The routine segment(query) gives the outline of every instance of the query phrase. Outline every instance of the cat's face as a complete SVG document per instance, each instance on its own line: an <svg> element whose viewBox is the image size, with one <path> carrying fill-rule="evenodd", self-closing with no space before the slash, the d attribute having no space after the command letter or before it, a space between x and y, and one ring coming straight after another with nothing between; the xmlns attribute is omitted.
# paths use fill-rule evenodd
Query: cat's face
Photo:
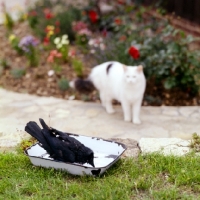
<svg viewBox="0 0 200 200"><path fill-rule="evenodd" d="M143 68L140 64L140 66L130 67L124 67L124 74L125 82L129 84L135 84L140 78L143 72Z"/></svg>

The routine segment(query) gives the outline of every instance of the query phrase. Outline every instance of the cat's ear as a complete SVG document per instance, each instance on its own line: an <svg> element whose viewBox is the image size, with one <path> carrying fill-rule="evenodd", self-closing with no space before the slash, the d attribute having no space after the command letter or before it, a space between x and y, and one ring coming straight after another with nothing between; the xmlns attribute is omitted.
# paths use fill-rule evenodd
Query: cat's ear
<svg viewBox="0 0 200 200"><path fill-rule="evenodd" d="M143 70L143 66L141 65L140 64L137 68L138 73L139 72L142 72Z"/></svg>
<svg viewBox="0 0 200 200"><path fill-rule="evenodd" d="M124 72L126 72L127 68L127 66L125 65L123 65Z"/></svg>

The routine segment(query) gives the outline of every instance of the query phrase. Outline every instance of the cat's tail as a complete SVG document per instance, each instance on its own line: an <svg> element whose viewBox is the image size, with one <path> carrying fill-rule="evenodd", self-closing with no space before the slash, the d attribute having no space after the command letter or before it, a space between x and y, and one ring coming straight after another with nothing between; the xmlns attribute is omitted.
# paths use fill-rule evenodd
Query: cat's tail
<svg viewBox="0 0 200 200"><path fill-rule="evenodd" d="M95 87L93 83L90 79L84 79L86 80L82 79L78 78L78 79L72 81L71 80L69 84L70 86L70 87L75 89L81 93L90 93L95 90Z"/></svg>

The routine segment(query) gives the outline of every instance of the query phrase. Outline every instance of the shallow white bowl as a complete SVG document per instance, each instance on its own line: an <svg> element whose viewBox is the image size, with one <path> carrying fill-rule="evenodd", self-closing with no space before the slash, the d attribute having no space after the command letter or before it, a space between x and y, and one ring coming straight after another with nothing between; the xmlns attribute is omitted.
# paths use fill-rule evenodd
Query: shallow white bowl
<svg viewBox="0 0 200 200"><path fill-rule="evenodd" d="M120 157L126 149L126 147L124 144L99 138L94 137L82 136L83 135L70 134L71 137L73 137L78 140L86 146L93 150L94 154L94 163L95 167L93 167L89 164L85 163L86 164L71 163L59 161L49 157L49 154L41 147L39 143L37 143L31 146L25 150L25 153L29 158L33 165L38 166L42 166L42 167L59 169L64 170L71 174L76 175L101 175L117 161L118 161Z"/></svg>

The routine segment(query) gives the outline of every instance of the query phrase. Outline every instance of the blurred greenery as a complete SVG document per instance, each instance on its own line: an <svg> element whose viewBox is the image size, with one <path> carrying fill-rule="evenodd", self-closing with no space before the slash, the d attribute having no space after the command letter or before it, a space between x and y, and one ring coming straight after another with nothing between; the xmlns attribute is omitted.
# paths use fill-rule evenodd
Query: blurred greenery
<svg viewBox="0 0 200 200"><path fill-rule="evenodd" d="M58 86L60 90L64 91L69 89L69 81L65 78L64 77L62 78L58 81Z"/></svg>
<svg viewBox="0 0 200 200"><path fill-rule="evenodd" d="M25 69L19 68L15 68L11 70L11 74L14 78L19 79L23 77L25 75L26 71Z"/></svg>
<svg viewBox="0 0 200 200"><path fill-rule="evenodd" d="M61 73L65 64L73 69L77 77L83 77L83 65L89 66L88 61L94 66L100 63L113 60L128 65L135 66L140 64L144 66L144 71L149 87L158 88L169 91L174 89L188 94L192 96L199 95L200 83L200 50L192 50L191 45L200 40L184 33L184 32L173 27L167 19L163 18L159 19L151 15L147 12L153 7L145 7L141 5L142 0L138 0L133 3L119 0L112 3L113 11L103 14L99 10L98 3L91 0L87 6L83 8L75 7L62 0L53 1L45 0L39 0L33 7L29 8L27 20L35 36L39 38L41 42L34 50L39 54L43 51L44 53L55 50L54 38L68 34L69 45L66 51L59 50L63 57L63 66L56 66L56 59L51 61L57 74ZM67 78L57 79L58 87L62 90L67 90L69 86ZM48 59L44 60L36 56L32 57L27 56L29 61L35 61L32 66L42 62L42 66ZM11 45L20 55L20 50L18 46L19 40L16 36ZM160 7L165 2L161 0L156 2L157 10L161 13L165 11ZM71 48L74 48L77 54L75 59L70 60L69 55ZM147 95L148 101L161 101L155 96ZM138 51L138 56L134 57L129 51L131 47ZM78 31L74 29L74 25L81 21L82 26ZM12 72L14 77L19 77L24 74L19 71ZM91 21L91 12L93 19Z"/></svg>

